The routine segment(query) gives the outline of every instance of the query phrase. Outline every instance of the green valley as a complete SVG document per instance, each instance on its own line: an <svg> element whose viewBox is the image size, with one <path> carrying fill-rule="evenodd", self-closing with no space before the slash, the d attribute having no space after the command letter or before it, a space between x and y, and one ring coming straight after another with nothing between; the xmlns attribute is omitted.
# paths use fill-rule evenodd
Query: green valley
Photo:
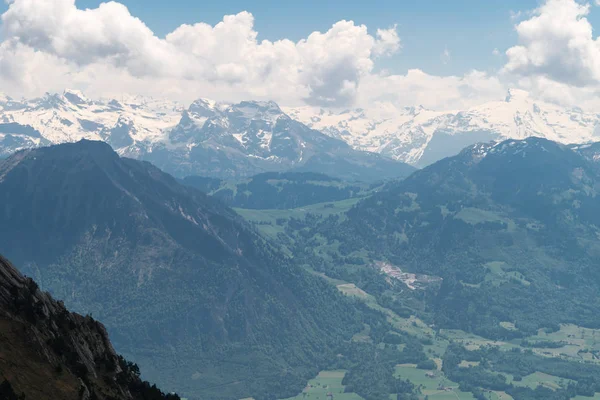
<svg viewBox="0 0 600 400"><path fill-rule="evenodd" d="M372 335L370 326L354 337L355 342L387 347L395 335L407 335L394 346L403 353L407 337L418 341L426 357L437 366L434 379L410 365L399 368L408 378L420 398L447 395L460 398L568 399L600 392L600 381L595 374L600 365L599 353L600 325L596 316L600 309L596 294L600 288L596 266L598 254L596 219L600 209L595 200L600 171L595 164L569 149L541 139L530 139L491 146L478 145L416 173L404 180L389 183L375 193L364 198L286 210L236 210L264 235L285 248L298 264L386 317L391 329L383 336ZM448 380L447 391L431 392L441 386L435 379ZM524 363L529 367L514 372L510 367Z"/></svg>

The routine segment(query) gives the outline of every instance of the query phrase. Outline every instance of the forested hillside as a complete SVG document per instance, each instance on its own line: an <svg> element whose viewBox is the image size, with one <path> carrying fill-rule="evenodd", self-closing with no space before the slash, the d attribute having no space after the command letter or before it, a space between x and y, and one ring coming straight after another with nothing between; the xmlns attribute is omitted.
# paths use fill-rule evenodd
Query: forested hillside
<svg viewBox="0 0 600 400"><path fill-rule="evenodd" d="M105 143L84 141L77 143L20 152L0 163L0 250L16 262L45 289L76 311L91 314L105 323L118 350L140 364L147 378L189 396L230 399L254 396L258 399L295 393L334 356L339 345L363 329L361 310L324 282L294 265L262 239L231 210L196 190L184 186L148 163L121 158Z"/></svg>
<svg viewBox="0 0 600 400"><path fill-rule="evenodd" d="M296 261L331 278L354 284L372 306L381 307L396 321L422 321L413 327L402 322L404 329L432 339L431 354L444 359L443 376L483 399L486 390L510 392L515 399L571 398L578 394L592 394L600 389L594 376L600 343L593 338L599 333L600 249L598 245L600 205L597 200L600 171L592 158L570 148L544 139L532 138L521 141L512 140L496 144L481 144L467 148L457 156L446 159L415 173L405 180L391 183L349 208L341 203L332 203L331 210L313 209L300 214L294 209L286 218L279 212L241 212L249 219L258 222L257 227L295 256ZM516 351L503 366L491 360L484 365L483 356L464 353L456 365L451 355L463 346L483 350L486 346ZM551 397L546 390L535 391L522 387L518 379L537 374L551 374L562 389ZM270 221L270 214L277 215L277 225L262 225L262 221ZM412 371L400 366L398 371L412 377ZM523 362L531 367L516 371Z"/></svg>

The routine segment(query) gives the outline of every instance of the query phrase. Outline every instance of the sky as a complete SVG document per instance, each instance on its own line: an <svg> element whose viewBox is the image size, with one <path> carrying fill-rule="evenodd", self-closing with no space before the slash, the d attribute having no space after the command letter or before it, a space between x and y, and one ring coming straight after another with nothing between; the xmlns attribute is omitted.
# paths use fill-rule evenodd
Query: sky
<svg viewBox="0 0 600 400"><path fill-rule="evenodd" d="M297 41L314 31L327 31L334 22L345 19L354 21L373 29L398 25L398 31L404 42L402 56L391 57L381 66L401 73L415 67L434 74L448 74L463 73L471 69L492 69L501 67L501 58L492 56L493 49L508 49L515 42L514 22L510 17L518 12L534 9L540 4L538 0L463 0L459 1L435 0L420 1L394 0L355 1L341 0L309 0L293 2L283 2L279 0L246 1L242 0L208 1L180 0L123 0L122 3L128 7L132 14L140 18L158 35L163 37L183 23L191 24L202 21L213 25L221 21L224 15L230 15L246 10L254 15L259 40L265 39L273 41L283 38L288 38ZM81 8L95 8L102 2L97 0L80 0L75 3ZM446 49L454 56L447 60L441 58Z"/></svg>
<svg viewBox="0 0 600 400"><path fill-rule="evenodd" d="M259 40L265 39L274 41L285 37L297 41L314 31L326 31L334 22L344 19L363 24L372 29L397 25L400 36L404 39L403 56L392 57L381 66L401 73L416 67L435 74L450 74L463 73L473 68L487 70L501 67L501 58L492 55L493 49L508 49L515 42L514 22L511 18L516 12L537 8L539 0L465 0L454 2L443 0L413 1L399 0L350 1L336 0L310 0L283 3L279 0L246 1L242 0L206 1L182 0L122 0L133 15L141 19L156 34L163 37L183 23L205 22L213 25L221 21L224 15L230 15L246 10L254 15ZM78 8L96 8L102 2L97 0L77 0ZM451 53L451 59L441 59L445 49Z"/></svg>
<svg viewBox="0 0 600 400"><path fill-rule="evenodd" d="M421 104L435 109L456 109L502 98L508 88L519 87L540 100L587 108L597 107L600 84L600 44L592 28L600 25L599 1L559 0L431 0L427 1L373 0L367 2L334 0L326 1L307 0L299 2L223 0L219 1L165 0L123 0L107 3L94 0L9 0L1 6L0 90L12 96L33 96L67 87L80 89L93 96L108 96L123 93L163 96L185 101L206 97L219 100L272 99L284 104L335 108L346 107L376 107L392 111L399 107Z"/></svg>

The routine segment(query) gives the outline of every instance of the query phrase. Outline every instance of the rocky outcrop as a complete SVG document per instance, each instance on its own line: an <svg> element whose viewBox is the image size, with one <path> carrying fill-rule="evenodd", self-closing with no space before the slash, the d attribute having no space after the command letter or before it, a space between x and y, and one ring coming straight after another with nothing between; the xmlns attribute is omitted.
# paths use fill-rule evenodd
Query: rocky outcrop
<svg viewBox="0 0 600 400"><path fill-rule="evenodd" d="M102 399L111 400L151 398L161 399L165 397L159 390L140 380L137 368L117 355L111 344L104 326L91 317L70 313L60 301L56 301L47 293L40 291L37 284L31 279L23 276L4 257L0 256L0 382L7 393L14 393L18 398L42 400L85 400ZM160 397L144 397L149 391ZM168 396L174 400L178 397Z"/></svg>

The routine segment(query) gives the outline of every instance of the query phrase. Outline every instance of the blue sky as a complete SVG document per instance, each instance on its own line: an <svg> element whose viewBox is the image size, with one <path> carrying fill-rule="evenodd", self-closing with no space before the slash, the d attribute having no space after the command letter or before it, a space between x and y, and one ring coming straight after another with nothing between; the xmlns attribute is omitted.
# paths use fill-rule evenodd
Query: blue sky
<svg viewBox="0 0 600 400"><path fill-rule="evenodd" d="M377 64L379 68L385 68L397 73L403 73L412 68L418 68L432 74L441 75L462 74L472 69L494 71L501 67L505 59L491 53L496 48L503 52L515 43L514 21L510 14L520 11L525 12L539 6L539 0L373 0L369 1L337 0L311 0L283 2L279 0L263 0L259 1L233 0L206 1L186 0L119 0L128 7L133 15L141 19L159 36L163 36L183 23L205 22L211 24L217 24L224 15L237 13L244 10L251 12L255 17L255 27L262 39L276 40L281 38L300 39L315 31L327 31L333 23L343 19L366 25L372 32L398 23L398 31L403 43L402 52ZM76 0L77 8L95 8L102 2L97 0ZM443 63L441 55L447 48L451 58Z"/></svg>
<svg viewBox="0 0 600 400"><path fill-rule="evenodd" d="M183 23L206 22L212 24L218 23L224 15L246 10L256 17L255 27L261 38L271 40L286 38L297 40L307 36L312 31L327 31L333 23L343 19L366 25L371 31L398 23L398 31L403 43L403 51L397 55L377 64L381 68L386 68L400 74L411 68L419 68L429 73L439 75L461 74L471 69L494 70L500 67L505 59L492 55L494 47L502 51L515 44L516 36L511 13L534 9L539 4L538 0L375 0L368 1L346 0L310 0L298 1L264 0L258 1L236 0L205 1L189 0L121 0L120 2L128 6L132 14L140 18L158 35L164 35ZM101 2L97 0L77 0L78 8L95 7ZM444 64L440 57L447 48L452 58Z"/></svg>
<svg viewBox="0 0 600 400"><path fill-rule="evenodd" d="M600 0L350 0L258 1L228 0L210 1L188 0L122 0L99 7L101 0L9 0L0 3L3 18L0 42L0 84L5 92L18 96L32 96L70 86L98 96L126 93L166 96L186 102L199 96L228 101L240 99L268 99L291 105L305 104L329 107L375 106L392 109L408 105L422 104L435 109L452 109L505 98L507 88L519 88L542 100L593 107L600 104L600 42L593 27L600 25ZM180 27L199 22L209 25ZM176 30L168 41L163 37Z"/></svg>

